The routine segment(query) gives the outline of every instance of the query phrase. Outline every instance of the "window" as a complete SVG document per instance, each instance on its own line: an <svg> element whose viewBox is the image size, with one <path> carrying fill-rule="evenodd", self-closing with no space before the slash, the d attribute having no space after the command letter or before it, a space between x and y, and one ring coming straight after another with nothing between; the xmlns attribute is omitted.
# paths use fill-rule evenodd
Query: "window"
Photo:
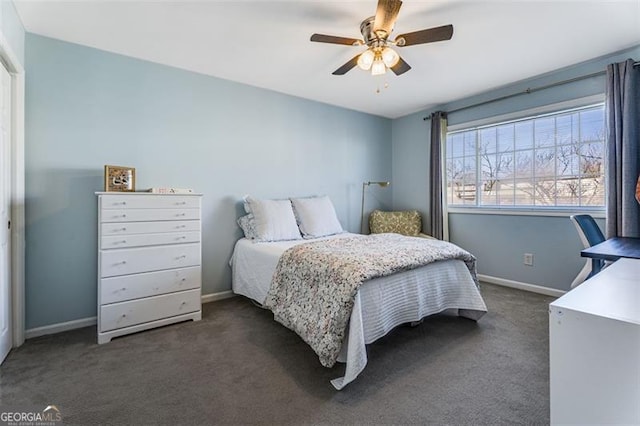
<svg viewBox="0 0 640 426"><path fill-rule="evenodd" d="M549 208L576 207L599 208L604 206L605 200L604 177L604 105L596 105L507 122L449 132L446 139L446 173L447 201L449 206Z"/></svg>

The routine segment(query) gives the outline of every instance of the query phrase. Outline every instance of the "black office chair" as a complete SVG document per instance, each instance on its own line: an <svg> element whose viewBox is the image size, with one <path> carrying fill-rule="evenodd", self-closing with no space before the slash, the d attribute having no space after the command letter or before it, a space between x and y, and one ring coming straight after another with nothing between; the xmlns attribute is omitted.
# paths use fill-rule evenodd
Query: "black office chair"
<svg viewBox="0 0 640 426"><path fill-rule="evenodd" d="M605 241L605 238L592 216L584 214L580 215L572 215L570 218L574 224L577 230L584 247L587 248ZM592 265L593 265L592 259L587 259L586 263L571 285L572 288L580 284L593 275ZM595 260L596 262L600 262L600 268L605 266L603 260Z"/></svg>

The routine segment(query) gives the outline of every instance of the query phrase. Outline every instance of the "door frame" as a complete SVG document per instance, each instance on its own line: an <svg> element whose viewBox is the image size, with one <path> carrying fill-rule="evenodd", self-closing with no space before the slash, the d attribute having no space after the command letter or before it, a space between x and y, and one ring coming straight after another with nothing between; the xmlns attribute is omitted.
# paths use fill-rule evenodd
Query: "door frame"
<svg viewBox="0 0 640 426"><path fill-rule="evenodd" d="M25 166L24 149L25 119L25 71L2 31L0 31L0 60L12 76L12 97L11 106L12 110L11 163L11 239L10 247L11 253L11 295L12 347L17 347L24 343L25 337L25 211L24 207L25 197Z"/></svg>

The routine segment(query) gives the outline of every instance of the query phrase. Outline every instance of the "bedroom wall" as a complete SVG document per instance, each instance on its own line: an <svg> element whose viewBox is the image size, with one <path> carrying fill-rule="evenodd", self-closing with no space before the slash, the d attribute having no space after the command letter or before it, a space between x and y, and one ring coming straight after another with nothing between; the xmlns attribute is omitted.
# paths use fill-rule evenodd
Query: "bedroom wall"
<svg viewBox="0 0 640 426"><path fill-rule="evenodd" d="M450 213L450 240L478 256L478 272L487 276L566 291L586 261L578 255L582 245L568 215L560 217L521 215L495 215L471 213ZM393 154L392 179L394 183L393 200L394 208L401 209L414 208L420 210L428 223L429 212L428 202L430 122L422 119L437 109L447 111L517 92L521 92L530 87L536 87L604 70L607 64L622 61L628 58L640 59L640 45L630 49L612 54L461 100L393 120L392 125ZM453 125L603 93L606 78L602 75L588 79L450 114L448 124ZM534 253L534 266L524 266L523 253ZM604 227L604 219L599 219L600 226Z"/></svg>
<svg viewBox="0 0 640 426"><path fill-rule="evenodd" d="M359 232L361 185L365 180L391 180L391 120L369 115L48 38L27 33L26 44L27 89L26 110L26 329L96 316L97 201L94 192L103 190L103 165L110 164L136 167L137 190L157 186L190 187L203 194L203 295L230 290L230 269L228 264L235 242L241 235L235 221L241 212L240 198L247 193L264 198L329 194L346 230ZM391 188L371 194L369 207L391 206Z"/></svg>

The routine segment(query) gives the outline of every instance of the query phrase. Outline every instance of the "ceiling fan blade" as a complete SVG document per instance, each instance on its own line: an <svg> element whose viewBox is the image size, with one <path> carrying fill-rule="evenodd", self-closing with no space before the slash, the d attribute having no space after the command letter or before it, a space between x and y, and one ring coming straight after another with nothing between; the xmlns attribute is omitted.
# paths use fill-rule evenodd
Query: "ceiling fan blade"
<svg viewBox="0 0 640 426"><path fill-rule="evenodd" d="M357 46L363 44L361 40L350 38L334 36L321 34L313 34L310 39L310 41L336 44Z"/></svg>
<svg viewBox="0 0 640 426"><path fill-rule="evenodd" d="M410 70L411 66L400 57L398 63L392 67L391 66L391 70L397 75L400 75Z"/></svg>
<svg viewBox="0 0 640 426"><path fill-rule="evenodd" d="M391 33L399 12L402 2L401 0L379 0L378 3L374 23L374 32L379 37L386 38ZM385 35L378 34L378 31L384 31Z"/></svg>
<svg viewBox="0 0 640 426"><path fill-rule="evenodd" d="M452 38L453 32L453 25L444 25L446 26L437 27L413 32L399 35L396 37L395 41L399 47L448 40Z"/></svg>
<svg viewBox="0 0 640 426"><path fill-rule="evenodd" d="M360 57L360 54L359 54L333 72L332 74L335 75L343 75L345 74L357 65L358 58Z"/></svg>

